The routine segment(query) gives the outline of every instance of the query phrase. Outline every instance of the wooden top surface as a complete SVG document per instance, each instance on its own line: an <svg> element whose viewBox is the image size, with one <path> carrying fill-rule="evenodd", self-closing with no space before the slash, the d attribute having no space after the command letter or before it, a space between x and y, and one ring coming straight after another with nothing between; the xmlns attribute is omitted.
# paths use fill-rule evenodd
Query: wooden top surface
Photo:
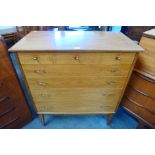
<svg viewBox="0 0 155 155"><path fill-rule="evenodd" d="M143 51L143 49L126 36L120 32L115 32L95 31L32 31L8 50L11 52L22 51L72 51L72 52L81 50L86 51L115 51L119 51L126 52L124 51L131 52L136 52Z"/></svg>
<svg viewBox="0 0 155 155"><path fill-rule="evenodd" d="M151 30L146 31L142 34L145 36L155 38L155 29L151 29Z"/></svg>

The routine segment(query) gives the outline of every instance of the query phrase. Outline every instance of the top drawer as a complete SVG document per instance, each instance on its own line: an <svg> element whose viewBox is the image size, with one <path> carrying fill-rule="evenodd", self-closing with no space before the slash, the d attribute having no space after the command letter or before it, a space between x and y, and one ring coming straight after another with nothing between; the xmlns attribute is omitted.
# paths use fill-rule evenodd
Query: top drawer
<svg viewBox="0 0 155 155"><path fill-rule="evenodd" d="M114 64L112 65L119 64L131 64L133 61L135 54L136 53L109 53L111 52L103 53L79 53L81 52L73 53L48 53L36 52L22 53L18 52L18 56L20 60L21 64Z"/></svg>

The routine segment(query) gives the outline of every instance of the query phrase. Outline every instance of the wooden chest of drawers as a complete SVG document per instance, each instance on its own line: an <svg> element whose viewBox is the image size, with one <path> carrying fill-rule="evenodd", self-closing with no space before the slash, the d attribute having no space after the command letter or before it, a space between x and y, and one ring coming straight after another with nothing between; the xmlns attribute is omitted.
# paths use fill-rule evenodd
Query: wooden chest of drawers
<svg viewBox="0 0 155 155"><path fill-rule="evenodd" d="M134 72L131 77L128 87L122 101L122 105L126 110L137 118L140 122L139 126L137 127L141 127L146 124L153 128L155 128L155 80L153 80L143 75L136 72Z"/></svg>
<svg viewBox="0 0 155 155"><path fill-rule="evenodd" d="M155 29L153 29L143 33L143 35L140 41L140 45L144 48L145 51L139 54L138 59L135 66L135 71L131 78L131 79L128 85L128 89L127 89L123 99L122 102L123 107L130 113L139 120L139 124L136 128L140 128L146 125L152 128L155 128Z"/></svg>
<svg viewBox="0 0 155 155"><path fill-rule="evenodd" d="M32 120L32 118L30 110L26 102L26 100L21 88L16 74L10 59L5 45L4 41L0 36L0 128L8 128L6 129L15 128L20 128L27 123Z"/></svg>
<svg viewBox="0 0 155 155"><path fill-rule="evenodd" d="M142 48L120 33L104 32L70 32L72 31L66 32L65 31L59 32L41 32L32 32L10 49L10 51L16 53L30 91L38 114L101 114L103 113L110 114L115 112L118 106L133 68L136 60L137 53L144 50Z"/></svg>

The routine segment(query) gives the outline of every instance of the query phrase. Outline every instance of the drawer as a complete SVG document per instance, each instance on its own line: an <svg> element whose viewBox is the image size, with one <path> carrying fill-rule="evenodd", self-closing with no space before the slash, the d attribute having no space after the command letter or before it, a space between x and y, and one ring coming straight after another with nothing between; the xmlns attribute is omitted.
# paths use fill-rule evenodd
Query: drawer
<svg viewBox="0 0 155 155"><path fill-rule="evenodd" d="M3 128L4 128L8 129L13 127L14 125L15 127L15 123L19 123L19 121L21 117L21 116L18 115L16 111L16 109L12 109L14 110L8 112L6 115L2 116L0 116L0 129Z"/></svg>
<svg viewBox="0 0 155 155"><path fill-rule="evenodd" d="M95 76L99 77L106 76L127 76L131 66L127 64L123 65L97 65L99 64L93 65L37 65L23 64L22 67L25 74L28 78L32 78L47 77L67 76Z"/></svg>
<svg viewBox="0 0 155 155"><path fill-rule="evenodd" d="M80 77L72 76L68 77L64 76L60 76L58 77L44 77L40 78L40 77L31 78L27 77L27 81L30 88L34 89L51 88L117 88L122 89L124 86L124 82L126 81L127 77L111 76L101 77L90 76L85 77L81 76Z"/></svg>
<svg viewBox="0 0 155 155"><path fill-rule="evenodd" d="M58 112L62 113L69 112L96 112L105 112L104 109L109 108L111 109L111 112L114 112L119 98L122 91L122 89L92 89L72 88L74 89L66 88L57 89L59 88L52 89L37 89L31 90L32 96L38 112Z"/></svg>
<svg viewBox="0 0 155 155"><path fill-rule="evenodd" d="M134 71L131 77L131 81L130 79L129 85L131 86L138 91L146 95L147 96L151 96L149 97L155 98L155 81L146 77L135 72Z"/></svg>
<svg viewBox="0 0 155 155"><path fill-rule="evenodd" d="M152 75L155 76L155 66L154 61L155 57L153 55L152 57L147 55L148 54L144 53L140 55L139 56L137 60L137 62L135 68L136 68Z"/></svg>
<svg viewBox="0 0 155 155"><path fill-rule="evenodd" d="M136 64L136 68L140 70L145 71L145 72L155 76L155 65L154 61L155 57L155 39L148 38L146 37L142 37L141 42L140 40L140 44L145 50L145 51L139 54L138 59Z"/></svg>
<svg viewBox="0 0 155 155"><path fill-rule="evenodd" d="M5 118L5 114L6 115L11 112L15 110L17 106L17 105L16 101L13 100L8 97L9 98L6 98L2 100L0 100L0 117L4 116Z"/></svg>
<svg viewBox="0 0 155 155"><path fill-rule="evenodd" d="M155 50L154 52L155 48L155 39L151 38L148 38L143 36L140 41L140 46L144 48L145 52L140 53L139 55L143 54L147 55L151 57L155 56Z"/></svg>
<svg viewBox="0 0 155 155"><path fill-rule="evenodd" d="M128 87L126 92L125 95L137 105L145 109L154 114L155 114L155 99L153 99L150 97L146 96L146 95L136 91L136 90L131 87Z"/></svg>
<svg viewBox="0 0 155 155"><path fill-rule="evenodd" d="M145 109L135 104L125 97L124 97L122 101L122 105L128 112L144 121L148 123L152 126L155 127L155 115L151 113Z"/></svg>
<svg viewBox="0 0 155 155"><path fill-rule="evenodd" d="M135 53L109 53L111 52L103 53L77 53L49 53L41 53L37 52L31 53L33 52L26 53L22 53L18 52L18 56L21 64L64 64L104 64L112 65L119 64L132 64L133 61L135 56Z"/></svg>

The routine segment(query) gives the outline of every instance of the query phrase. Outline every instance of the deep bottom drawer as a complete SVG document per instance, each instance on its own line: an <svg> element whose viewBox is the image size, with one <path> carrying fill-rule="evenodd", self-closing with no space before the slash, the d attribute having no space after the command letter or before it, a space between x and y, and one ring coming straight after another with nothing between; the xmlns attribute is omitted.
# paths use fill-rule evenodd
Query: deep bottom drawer
<svg viewBox="0 0 155 155"><path fill-rule="evenodd" d="M39 90L31 90L34 102L36 106L38 112L58 113L103 113L114 112L117 105L118 100L121 94L122 89L76 89L63 88L59 89L47 89L43 91Z"/></svg>
<svg viewBox="0 0 155 155"><path fill-rule="evenodd" d="M149 124L151 124L149 125L155 128L155 115L154 115L143 108L138 106L125 97L124 97L122 101L122 106L133 115L137 117L142 120L143 120Z"/></svg>

